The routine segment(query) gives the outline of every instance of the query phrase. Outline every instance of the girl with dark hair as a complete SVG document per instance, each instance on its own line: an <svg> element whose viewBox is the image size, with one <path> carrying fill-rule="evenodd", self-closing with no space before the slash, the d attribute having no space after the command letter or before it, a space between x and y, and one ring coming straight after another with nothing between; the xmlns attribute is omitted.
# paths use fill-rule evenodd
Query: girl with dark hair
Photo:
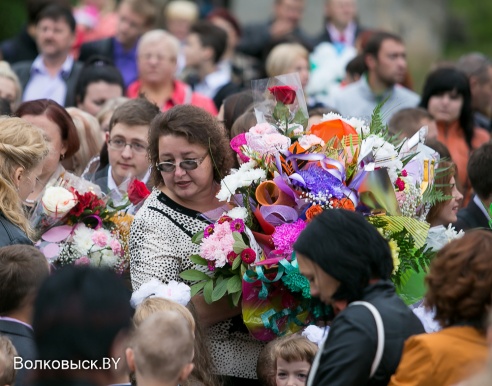
<svg viewBox="0 0 492 386"><path fill-rule="evenodd" d="M464 194L464 205L468 202L471 192L471 186L468 180L466 168L470 153L474 150L490 140L489 132L479 128L474 128L471 101L471 93L468 79L465 74L456 69L446 67L437 69L429 74L425 83L420 106L427 109L436 121L438 129L438 140L449 148L452 158L458 169L458 181Z"/></svg>
<svg viewBox="0 0 492 386"><path fill-rule="evenodd" d="M477 230L465 234L462 238L453 241L439 251L431 266L426 282L428 289L424 302L427 308L435 310L435 319L443 329L439 332L414 336L406 341L401 361L396 373L391 379L390 386L455 385L484 367L488 354L485 330L487 317L492 303L492 261L490 257L492 252L492 232Z"/></svg>
<svg viewBox="0 0 492 386"><path fill-rule="evenodd" d="M321 212L303 231L294 245L300 271L310 282L311 294L333 308L335 316L327 339L320 349L311 369L307 385L386 385L398 366L404 342L411 335L425 332L422 325L416 317L397 295L390 279L393 269L393 261L389 245L377 230L361 214L339 209Z"/></svg>

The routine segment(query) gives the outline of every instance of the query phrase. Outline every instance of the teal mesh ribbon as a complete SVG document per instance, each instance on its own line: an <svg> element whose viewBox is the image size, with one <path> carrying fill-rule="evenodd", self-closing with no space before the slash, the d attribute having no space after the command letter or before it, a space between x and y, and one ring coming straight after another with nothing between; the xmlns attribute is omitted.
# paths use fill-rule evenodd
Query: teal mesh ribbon
<svg viewBox="0 0 492 386"><path fill-rule="evenodd" d="M278 313L273 309L271 309L262 314L261 317L264 327L274 332L278 336L282 335L279 330L278 323L279 319L285 316L288 316L288 319L286 323L287 327L292 322L300 326L306 325L300 321L297 317L303 311L302 307L298 306L295 310L295 312L289 309L284 309Z"/></svg>
<svg viewBox="0 0 492 386"><path fill-rule="evenodd" d="M284 258L279 263L278 270L276 275L274 279L270 280L265 276L264 271L264 266L255 266L254 270L249 269L245 272L243 276L243 280L249 283L253 283L260 279L262 284L262 288L259 293L258 297L262 300L266 299L268 295L268 289L266 285L280 280L285 271L285 269L282 262L286 261L289 264Z"/></svg>

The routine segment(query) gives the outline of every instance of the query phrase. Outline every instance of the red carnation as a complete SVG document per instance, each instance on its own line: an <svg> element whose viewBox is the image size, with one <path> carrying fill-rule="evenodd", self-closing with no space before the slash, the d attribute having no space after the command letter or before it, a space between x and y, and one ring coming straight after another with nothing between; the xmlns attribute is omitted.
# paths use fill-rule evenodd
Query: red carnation
<svg viewBox="0 0 492 386"><path fill-rule="evenodd" d="M282 104L288 105L292 104L295 100L296 96L296 90L293 88L289 86L275 86L268 88L268 89L272 95L274 95L275 99L279 102L284 103Z"/></svg>
<svg viewBox="0 0 492 386"><path fill-rule="evenodd" d="M255 261L256 257L256 253L253 249L249 248L245 248L241 253L241 258L243 262L247 264L251 264Z"/></svg>
<svg viewBox="0 0 492 386"><path fill-rule="evenodd" d="M141 181L134 179L128 188L128 197L130 201L133 205L137 205L142 201L146 199L150 194L150 192L146 185Z"/></svg>
<svg viewBox="0 0 492 386"><path fill-rule="evenodd" d="M232 251L228 253L227 256L228 263L232 266L234 262L237 257L237 254L234 252Z"/></svg>

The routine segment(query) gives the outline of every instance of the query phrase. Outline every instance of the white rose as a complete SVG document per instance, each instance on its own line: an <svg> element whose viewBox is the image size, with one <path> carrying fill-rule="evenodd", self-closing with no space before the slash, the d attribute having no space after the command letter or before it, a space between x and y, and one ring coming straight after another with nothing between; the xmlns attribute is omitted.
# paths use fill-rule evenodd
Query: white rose
<svg viewBox="0 0 492 386"><path fill-rule="evenodd" d="M44 212L48 215L57 218L61 218L67 214L78 202L77 198L73 193L66 189L62 187L48 187L45 192L42 198L42 204Z"/></svg>

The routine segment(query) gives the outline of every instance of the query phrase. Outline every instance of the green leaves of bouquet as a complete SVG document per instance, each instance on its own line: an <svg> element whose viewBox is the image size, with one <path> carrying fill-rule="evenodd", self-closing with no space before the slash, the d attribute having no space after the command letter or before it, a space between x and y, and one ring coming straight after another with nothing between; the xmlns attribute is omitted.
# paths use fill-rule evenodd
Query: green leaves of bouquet
<svg viewBox="0 0 492 386"><path fill-rule="evenodd" d="M193 296L201 292L206 302L210 304L219 300L226 296L230 296L233 305L237 306L242 294L242 277L248 265L256 261L256 252L248 246L249 240L243 220L239 219L233 219L224 214L216 223L208 225L204 230L194 235L192 239L193 243L200 245L200 253L190 256L190 260L199 267L208 267L204 269L191 269L184 271L180 274L181 278L195 283L191 287L191 295Z"/></svg>

